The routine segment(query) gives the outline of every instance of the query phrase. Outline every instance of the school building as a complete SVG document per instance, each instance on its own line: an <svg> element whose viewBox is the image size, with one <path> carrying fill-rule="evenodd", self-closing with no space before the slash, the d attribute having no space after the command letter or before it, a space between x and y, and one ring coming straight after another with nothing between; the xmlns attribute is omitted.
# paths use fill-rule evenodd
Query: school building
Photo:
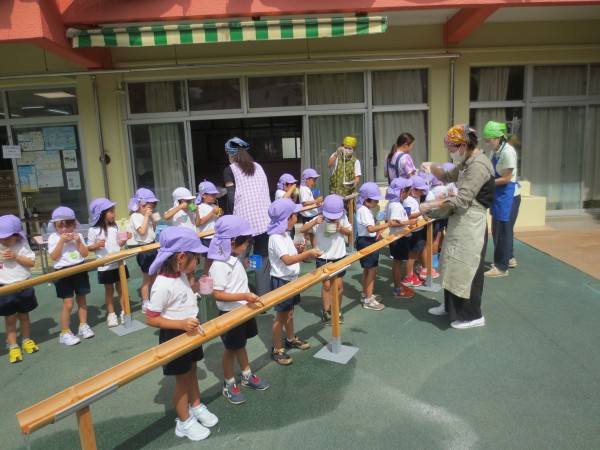
<svg viewBox="0 0 600 450"><path fill-rule="evenodd" d="M152 188L161 200L158 209L163 212L171 207L171 191L183 185L195 192L197 184L205 179L221 184L226 160L222 144L237 134L252 145L251 153L265 168L274 192L278 176L286 171L299 176L303 168L313 167L323 175L317 188L328 191L326 161L346 135L357 136L364 181L384 182L383 161L400 132L411 132L416 138L413 160L447 161L442 139L450 124L469 122L480 131L487 120L506 121L519 156L518 177L529 182L521 210L521 224L539 224L546 214L585 213L600 208L600 1L571 0L432 0L424 3L407 0L282 1L132 0L128 1L58 0L36 1L0 2L0 142L4 148L0 166L0 213L18 213L25 220L29 234L37 234L41 223L59 203L75 209L81 222L87 222L89 201L103 195L118 202L117 217L126 217L126 203L138 187Z"/></svg>

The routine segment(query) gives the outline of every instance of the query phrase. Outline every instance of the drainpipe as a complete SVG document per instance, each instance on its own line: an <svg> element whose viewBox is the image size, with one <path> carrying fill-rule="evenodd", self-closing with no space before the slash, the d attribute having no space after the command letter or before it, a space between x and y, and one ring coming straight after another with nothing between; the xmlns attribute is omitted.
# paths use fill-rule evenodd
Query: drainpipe
<svg viewBox="0 0 600 450"><path fill-rule="evenodd" d="M98 99L97 84L96 75L92 75L93 94L96 119L98 134L98 141L100 148L100 155L99 159L102 166L102 170L104 185L105 197L110 199L108 180L107 172L106 167L106 156L103 141L103 137L102 128L99 110Z"/></svg>
<svg viewBox="0 0 600 450"><path fill-rule="evenodd" d="M454 90L455 70L455 59L451 59L450 62L450 111L449 117L450 115L450 120L449 127L452 127L454 124L454 98L455 94Z"/></svg>

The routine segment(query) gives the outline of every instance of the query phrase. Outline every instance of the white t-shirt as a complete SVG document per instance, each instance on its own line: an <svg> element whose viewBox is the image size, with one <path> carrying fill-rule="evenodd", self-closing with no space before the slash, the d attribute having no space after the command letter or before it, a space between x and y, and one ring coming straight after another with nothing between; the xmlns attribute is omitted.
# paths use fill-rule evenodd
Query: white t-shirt
<svg viewBox="0 0 600 450"><path fill-rule="evenodd" d="M448 197L448 190L446 186L442 185L437 185L439 186L432 187L426 197L426 202L431 202L436 200L440 200Z"/></svg>
<svg viewBox="0 0 600 450"><path fill-rule="evenodd" d="M101 239L105 239L105 247L99 248L93 251L96 255L97 259L105 258L110 254L120 252L121 248L118 244L118 229L116 225L107 227L108 234L100 227L91 227L88 231L88 246L95 244ZM116 269L118 268L118 263L116 262L107 265L98 267L97 271L104 271Z"/></svg>
<svg viewBox="0 0 600 450"><path fill-rule="evenodd" d="M188 228L196 232L195 219L195 212L187 210L178 210L173 216L170 220L173 226L176 226L184 228Z"/></svg>
<svg viewBox="0 0 600 450"><path fill-rule="evenodd" d="M279 278L286 280L291 281L297 278L300 272L300 264L296 263L288 266L282 261L281 257L285 255L293 256L298 254L293 242L293 241L287 232L283 234L269 236L269 241L268 248L270 265L271 265L270 275Z"/></svg>
<svg viewBox="0 0 600 450"><path fill-rule="evenodd" d="M247 275L241 261L236 257L232 255L225 261L214 260L209 271L209 275L213 280L213 286L214 290L220 290L226 293L245 293L250 292L249 288ZM244 299L240 301L228 302L216 301L217 306L220 311L231 311L247 303Z"/></svg>
<svg viewBox="0 0 600 450"><path fill-rule="evenodd" d="M132 213L130 217L130 221L133 231L133 236L136 242L140 245L152 243L155 241L156 235L153 225L152 217L148 219L148 225L146 234L142 235L138 233L138 228L140 228L144 220L145 216L139 213Z"/></svg>
<svg viewBox="0 0 600 450"><path fill-rule="evenodd" d="M304 202L315 201L314 196L312 190L307 186L301 186L299 189L299 201L302 205ZM319 214L318 208L314 208L309 210L301 212L303 217L310 218L314 217Z"/></svg>
<svg viewBox="0 0 600 450"><path fill-rule="evenodd" d="M84 260L78 249L79 242L72 240L63 244L62 251L60 258L54 261L54 268L59 269L72 266L83 262ZM54 232L48 237L48 253L52 253L57 246L60 238L60 233ZM81 242L85 242L83 236L79 233L77 233Z"/></svg>
<svg viewBox="0 0 600 450"><path fill-rule="evenodd" d="M409 207L411 210L411 214L420 211L419 204L420 204L418 200L413 197L409 195L403 202L403 206L405 207Z"/></svg>
<svg viewBox="0 0 600 450"><path fill-rule="evenodd" d="M318 259L333 260L341 259L347 255L346 243L344 236L341 232L329 233L329 236L325 236L328 222L326 218L322 224L315 224L312 229L314 233L316 241L316 248L324 252ZM352 228L345 213L338 221L341 221L342 227L352 229Z"/></svg>
<svg viewBox="0 0 600 450"><path fill-rule="evenodd" d="M14 259L10 260L4 259L1 264L0 273L0 284L6 285L26 280L31 274L31 268L22 265ZM28 243L23 239L19 238L14 246L8 247L0 245L0 252L3 252L8 249L12 250L17 255L35 261L35 253L30 248Z"/></svg>
<svg viewBox="0 0 600 450"><path fill-rule="evenodd" d="M215 228L215 224L219 217L214 213L209 220L202 225L199 226L198 229L200 232L213 231ZM198 214L201 219L207 216L214 209L213 205L208 204L204 203L198 204ZM210 235L203 238L204 239L212 239L214 235Z"/></svg>
<svg viewBox="0 0 600 450"><path fill-rule="evenodd" d="M367 206L363 205L357 210L356 216L357 226L357 232L358 236L376 237L376 232L369 232L366 228L370 225L375 225L374 217L370 209Z"/></svg>
<svg viewBox="0 0 600 450"><path fill-rule="evenodd" d="M459 194L458 193L458 188L454 182L453 182L446 184L446 186L447 189L449 194L452 193L455 195Z"/></svg>
<svg viewBox="0 0 600 450"><path fill-rule="evenodd" d="M512 175L510 181L516 183L517 175L517 157L516 150L509 143L505 143L504 147L502 147L498 150L500 153L499 160L496 166L496 172L500 175L502 175L504 170L508 169L512 169ZM519 186L515 183L515 196L520 194L520 190ZM492 156L495 154L493 152Z"/></svg>
<svg viewBox="0 0 600 450"><path fill-rule="evenodd" d="M180 274L179 278L161 275L157 276L152 286L150 296L150 301L147 307L149 311L160 313L160 316L172 320L180 320L199 316L198 315L199 310L196 295L191 288L186 274Z"/></svg>
<svg viewBox="0 0 600 450"><path fill-rule="evenodd" d="M362 176L361 166L360 162L357 157L355 161L354 172L355 177L359 177ZM338 161L340 157L339 155L338 158L336 158L334 163L332 167L332 173L334 173L337 167ZM337 153L338 152L334 152L330 157L330 158ZM355 181L353 180L346 180L349 181Z"/></svg>
<svg viewBox="0 0 600 450"><path fill-rule="evenodd" d="M275 200L282 198L283 198L286 193L286 191L281 189L277 189L275 193Z"/></svg>
<svg viewBox="0 0 600 450"><path fill-rule="evenodd" d="M391 201L386 205L385 212L385 217L386 221L392 220L403 221L408 221L408 216L402 204L398 201ZM406 226L392 227L389 228L389 233L393 234L402 230L407 227Z"/></svg>

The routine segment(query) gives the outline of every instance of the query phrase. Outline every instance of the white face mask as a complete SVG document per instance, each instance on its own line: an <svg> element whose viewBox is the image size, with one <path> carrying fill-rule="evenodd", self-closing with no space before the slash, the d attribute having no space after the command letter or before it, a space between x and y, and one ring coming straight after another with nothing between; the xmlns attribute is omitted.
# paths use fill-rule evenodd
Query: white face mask
<svg viewBox="0 0 600 450"><path fill-rule="evenodd" d="M459 149L455 152L451 152L450 154L451 158L455 164L460 164L464 162L465 160L465 154L466 152L461 155L460 152L460 146Z"/></svg>
<svg viewBox="0 0 600 450"><path fill-rule="evenodd" d="M344 149L344 153L346 158L352 158L354 150L350 149Z"/></svg>

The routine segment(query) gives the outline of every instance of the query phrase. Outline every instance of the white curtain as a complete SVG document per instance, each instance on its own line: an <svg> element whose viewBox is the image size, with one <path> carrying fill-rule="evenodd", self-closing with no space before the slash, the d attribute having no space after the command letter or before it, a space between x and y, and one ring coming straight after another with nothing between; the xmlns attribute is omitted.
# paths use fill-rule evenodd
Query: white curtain
<svg viewBox="0 0 600 450"><path fill-rule="evenodd" d="M509 67L493 67L489 68L481 68L479 72L478 85L478 96L477 101L501 101L506 100L507 96L509 76L510 71Z"/></svg>
<svg viewBox="0 0 600 450"><path fill-rule="evenodd" d="M321 74L308 76L308 105L344 104L364 103L364 80L363 73L348 73L346 74Z"/></svg>
<svg viewBox="0 0 600 450"><path fill-rule="evenodd" d="M586 144L584 148L583 160L584 162L583 169L582 200L585 208L600 208L600 113L600 106L591 106L588 111L588 115L586 139Z"/></svg>
<svg viewBox="0 0 600 450"><path fill-rule="evenodd" d="M534 68L533 85L533 97L585 95L585 87L587 75L587 66L539 66Z"/></svg>
<svg viewBox="0 0 600 450"><path fill-rule="evenodd" d="M373 72L372 77L373 88L372 99L374 105L420 104L424 103L423 93L426 74L425 70L401 70L397 71L391 71Z"/></svg>
<svg viewBox="0 0 600 450"><path fill-rule="evenodd" d="M185 151L185 142L183 134L183 125L176 123L168 123L164 124L148 124L154 181L154 191L160 201L159 210L166 211L172 207L172 191L178 187L188 187ZM154 82L145 84L146 92L146 106L149 113L167 110L175 111L175 94L172 82Z"/></svg>
<svg viewBox="0 0 600 450"><path fill-rule="evenodd" d="M341 145L345 136L352 136L357 138L357 147L355 151L355 155L360 161L363 174L361 182L367 181L365 177L364 144L364 119L362 114L355 115L335 115L315 116L309 117L310 143L310 167L314 168L321 176L318 180L316 186L326 196L329 192L329 179L333 169L327 168L327 162L332 153ZM308 167L303 160L303 165L302 170Z"/></svg>
<svg viewBox="0 0 600 450"><path fill-rule="evenodd" d="M417 168L420 166L420 163L427 160L427 138L425 126L426 111L411 111L407 112L395 112L377 113L373 115L374 137L374 142L376 150L375 169L375 179L379 182L387 182L387 178L383 174L386 158L392 147L396 142L398 135L404 132L410 133L415 139L413 150L411 152L411 157Z"/></svg>

